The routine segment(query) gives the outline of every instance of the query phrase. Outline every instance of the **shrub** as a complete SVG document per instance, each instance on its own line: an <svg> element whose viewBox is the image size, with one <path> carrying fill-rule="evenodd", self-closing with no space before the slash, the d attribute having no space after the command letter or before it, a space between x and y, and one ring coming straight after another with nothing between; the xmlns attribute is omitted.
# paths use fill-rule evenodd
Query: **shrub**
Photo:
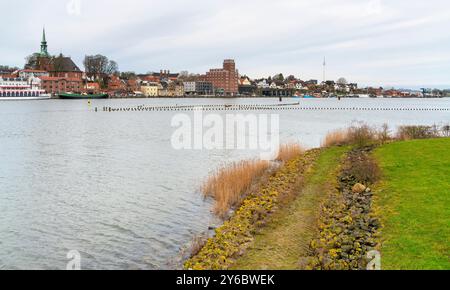
<svg viewBox="0 0 450 290"><path fill-rule="evenodd" d="M446 126L445 124L442 128L442 133L444 137L450 137L450 126L448 123Z"/></svg>
<svg viewBox="0 0 450 290"><path fill-rule="evenodd" d="M351 126L348 130L348 133L349 143L357 146L358 147L364 147L372 144L377 141L377 133L375 129L366 124L362 123L359 123L361 124Z"/></svg>
<svg viewBox="0 0 450 290"><path fill-rule="evenodd" d="M400 126L398 129L397 135L397 139L402 140L423 139L433 138L440 137L439 134L438 130L436 130L436 126Z"/></svg>
<svg viewBox="0 0 450 290"><path fill-rule="evenodd" d="M389 126L386 122L385 124L383 124L378 132L377 137L378 140L383 144L384 144L390 140L391 140L391 136Z"/></svg>
<svg viewBox="0 0 450 290"><path fill-rule="evenodd" d="M376 161L369 156L364 154L356 158L354 158L348 163L352 165L346 169L349 175L354 176L356 181L363 183L366 185L374 184L378 181L381 175L381 171Z"/></svg>
<svg viewBox="0 0 450 290"><path fill-rule="evenodd" d="M327 134L322 144L322 147L340 146L347 145L355 145L358 147L364 147L372 144L378 140L378 134L376 130L368 125L363 123L359 123L358 125L353 125L347 129L342 129L331 132Z"/></svg>

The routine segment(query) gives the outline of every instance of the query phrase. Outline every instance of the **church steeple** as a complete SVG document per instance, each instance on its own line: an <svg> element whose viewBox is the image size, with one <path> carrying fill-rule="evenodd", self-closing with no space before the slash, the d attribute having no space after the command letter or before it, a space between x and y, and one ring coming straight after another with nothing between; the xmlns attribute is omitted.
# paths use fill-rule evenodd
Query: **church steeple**
<svg viewBox="0 0 450 290"><path fill-rule="evenodd" d="M41 45L41 50L40 54L43 56L49 56L47 48L47 44L45 32L45 27L43 30Z"/></svg>

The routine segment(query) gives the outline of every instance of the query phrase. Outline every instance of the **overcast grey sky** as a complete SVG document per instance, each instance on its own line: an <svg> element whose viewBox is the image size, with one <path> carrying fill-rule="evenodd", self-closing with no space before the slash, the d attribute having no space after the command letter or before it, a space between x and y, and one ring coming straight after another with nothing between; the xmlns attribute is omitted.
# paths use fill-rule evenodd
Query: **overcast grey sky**
<svg viewBox="0 0 450 290"><path fill-rule="evenodd" d="M0 0L1 28L0 64L23 66L25 56L39 50L42 26L46 27L49 50L52 54L62 53L71 56L81 68L84 55L101 53L118 62L122 71L134 70L138 72L157 71L164 69L175 71L186 70L200 74L213 67L220 67L224 58L235 58L241 73L254 77L273 75L282 71L285 75L293 74L304 79L322 79L322 65L324 55L327 60L327 79L343 77L361 84L391 86L450 86L450 1L444 0L411 1L391 0L318 0L313 1L293 0L66 0Z"/></svg>

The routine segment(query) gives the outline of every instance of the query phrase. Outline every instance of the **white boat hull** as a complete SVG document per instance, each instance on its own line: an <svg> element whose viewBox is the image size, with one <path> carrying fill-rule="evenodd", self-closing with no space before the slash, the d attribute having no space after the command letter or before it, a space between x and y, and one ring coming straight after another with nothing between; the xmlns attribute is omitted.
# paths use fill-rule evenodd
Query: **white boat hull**
<svg viewBox="0 0 450 290"><path fill-rule="evenodd" d="M41 95L43 96L33 97L0 97L0 101L19 101L36 100L46 100L51 99L51 96L47 95L49 96Z"/></svg>

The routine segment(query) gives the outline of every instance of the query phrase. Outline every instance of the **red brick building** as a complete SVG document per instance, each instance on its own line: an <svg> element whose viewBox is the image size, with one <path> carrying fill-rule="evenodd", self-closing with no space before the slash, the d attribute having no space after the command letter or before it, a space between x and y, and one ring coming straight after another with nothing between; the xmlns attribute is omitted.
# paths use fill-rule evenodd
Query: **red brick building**
<svg viewBox="0 0 450 290"><path fill-rule="evenodd" d="M56 94L69 92L80 93L84 91L83 81L81 79L77 78L52 77L51 77L41 77L41 88L47 92L45 93Z"/></svg>
<svg viewBox="0 0 450 290"><path fill-rule="evenodd" d="M113 93L119 92L123 92L127 90L127 85L118 77L119 76L113 75L108 83L108 91L112 92Z"/></svg>
<svg viewBox="0 0 450 290"><path fill-rule="evenodd" d="M205 81L212 83L217 93L218 92L222 92L227 95L234 95L238 94L239 73L236 69L235 60L225 60L222 69L212 69L207 73L205 77Z"/></svg>

